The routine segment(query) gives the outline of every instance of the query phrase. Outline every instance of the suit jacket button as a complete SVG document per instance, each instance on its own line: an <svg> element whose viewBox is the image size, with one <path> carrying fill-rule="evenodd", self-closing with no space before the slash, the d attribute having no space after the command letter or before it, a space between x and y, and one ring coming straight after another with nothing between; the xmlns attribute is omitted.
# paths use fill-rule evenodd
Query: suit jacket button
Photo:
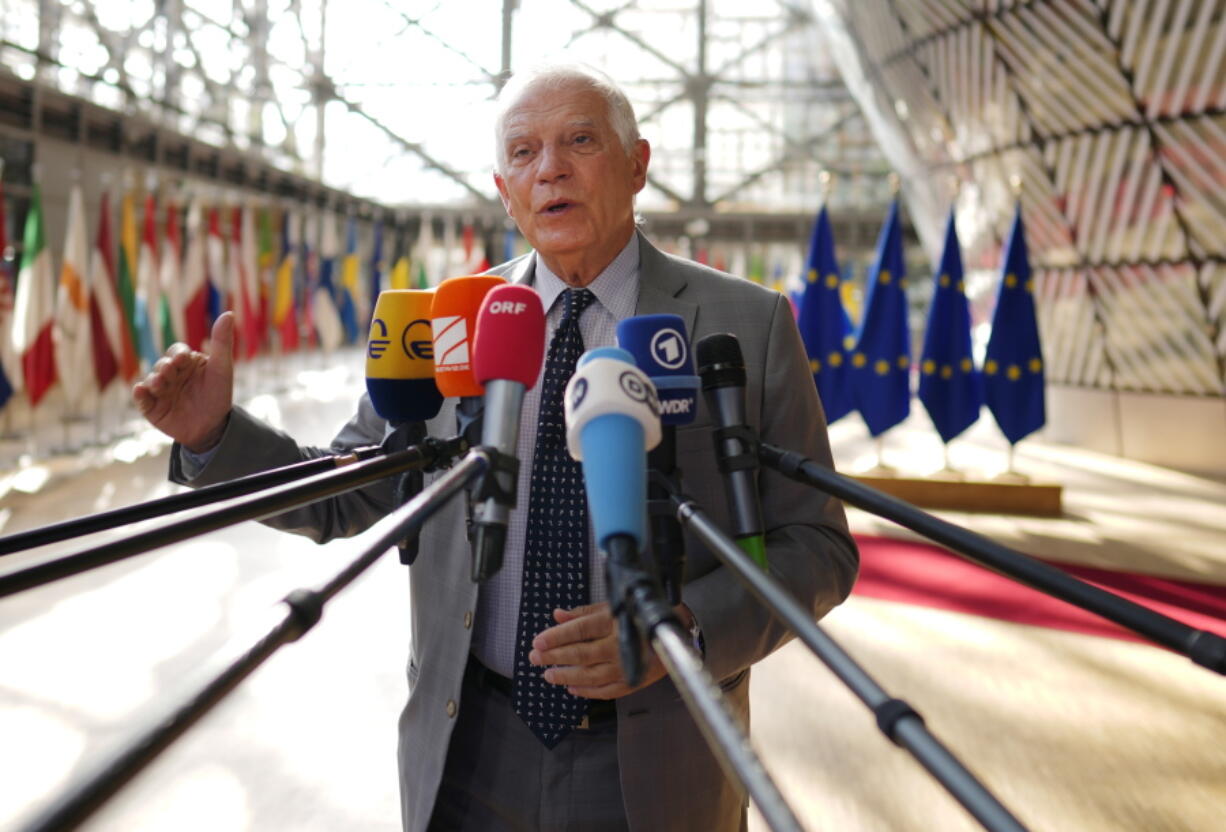
<svg viewBox="0 0 1226 832"><path fill-rule="evenodd" d="M466 629L471 628L472 625L473 615L471 611L466 611L464 615L464 626Z"/></svg>
<svg viewBox="0 0 1226 832"><path fill-rule="evenodd" d="M446 704L446 712L449 718L454 718L457 712L457 706L455 700L448 700Z"/></svg>

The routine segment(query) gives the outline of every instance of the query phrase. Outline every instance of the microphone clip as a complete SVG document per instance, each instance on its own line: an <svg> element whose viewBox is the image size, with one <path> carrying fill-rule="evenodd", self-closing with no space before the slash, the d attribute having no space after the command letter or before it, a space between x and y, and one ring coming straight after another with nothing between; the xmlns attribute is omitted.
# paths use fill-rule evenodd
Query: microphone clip
<svg viewBox="0 0 1226 832"><path fill-rule="evenodd" d="M714 428L713 435L716 449L717 465L720 471L725 474L741 470L755 470L759 465L759 449L760 441L755 430L747 425L742 424ZM728 455L722 452L723 442L733 440L740 442L743 450L739 454Z"/></svg>
<svg viewBox="0 0 1226 832"><path fill-rule="evenodd" d="M425 457L430 461L421 469L423 473L430 473L450 468L458 458L463 457L470 449L470 442L465 436L460 435L445 440L427 436L418 443Z"/></svg>
<svg viewBox="0 0 1226 832"><path fill-rule="evenodd" d="M492 499L501 505L512 508L516 505L518 474L520 469L520 461L516 456L502 453L492 446L484 445L473 449L482 451L489 457L490 465L476 481L472 493L472 501L477 502ZM504 478L508 484L505 488L499 480Z"/></svg>

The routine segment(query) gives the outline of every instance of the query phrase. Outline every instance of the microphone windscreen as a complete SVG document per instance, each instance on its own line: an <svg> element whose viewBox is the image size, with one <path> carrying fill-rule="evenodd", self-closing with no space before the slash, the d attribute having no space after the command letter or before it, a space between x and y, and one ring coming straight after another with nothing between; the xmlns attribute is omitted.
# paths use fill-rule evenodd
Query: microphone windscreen
<svg viewBox="0 0 1226 832"><path fill-rule="evenodd" d="M695 344L695 354L703 390L731 386L745 386L746 376L743 355L737 338L729 333L716 333L704 337Z"/></svg>
<svg viewBox="0 0 1226 832"><path fill-rule="evenodd" d="M545 315L539 295L529 287L514 285L505 285L494 288L486 295L479 312L472 360L474 375L478 383L483 384L495 379L518 381L530 389L536 383L544 359L545 345Z"/></svg>
<svg viewBox="0 0 1226 832"><path fill-rule="evenodd" d="M378 297L372 318L367 347L366 370L367 389L376 412L390 422L423 421L437 415L443 399L435 383L430 319L433 292L424 290L384 290Z"/></svg>
<svg viewBox="0 0 1226 832"><path fill-rule="evenodd" d="M497 286L505 284L505 279L497 275L455 277L445 280L437 286L431 312L436 384L443 396L480 396L484 391L473 375L471 357L478 313L486 294Z"/></svg>
<svg viewBox="0 0 1226 832"><path fill-rule="evenodd" d="M662 423L666 425L684 425L694 420L699 380L695 373L684 320L680 316L671 314L638 315L622 320L617 327L617 341L619 346L631 354L635 363L655 384L660 400Z"/></svg>
<svg viewBox="0 0 1226 832"><path fill-rule="evenodd" d="M618 534L630 535L642 547L646 534L646 451L660 441L661 433L656 396L651 380L633 364L631 354L619 348L602 347L589 351L579 361L565 393L567 438L571 458L581 460L589 509L598 545L604 548L609 537Z"/></svg>

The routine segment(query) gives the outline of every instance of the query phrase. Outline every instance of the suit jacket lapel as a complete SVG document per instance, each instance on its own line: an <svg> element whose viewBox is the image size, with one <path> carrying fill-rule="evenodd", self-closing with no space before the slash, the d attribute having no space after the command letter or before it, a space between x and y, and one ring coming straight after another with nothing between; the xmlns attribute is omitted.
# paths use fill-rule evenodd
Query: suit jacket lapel
<svg viewBox="0 0 1226 832"><path fill-rule="evenodd" d="M531 252L512 264L505 276L509 284L528 285L534 274L536 256L535 252Z"/></svg>
<svg viewBox="0 0 1226 832"><path fill-rule="evenodd" d="M645 236L639 233L640 255L640 284L636 315L659 314L675 314L681 316L685 322L687 336L693 337L698 304L678 298L688 281L684 274L671 263L665 255L648 242Z"/></svg>

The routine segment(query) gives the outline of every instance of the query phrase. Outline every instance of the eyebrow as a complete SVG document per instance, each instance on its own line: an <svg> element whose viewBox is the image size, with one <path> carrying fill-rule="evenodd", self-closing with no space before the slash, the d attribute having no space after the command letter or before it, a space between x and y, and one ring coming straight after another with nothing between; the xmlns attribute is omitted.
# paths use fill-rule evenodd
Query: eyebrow
<svg viewBox="0 0 1226 832"><path fill-rule="evenodd" d="M532 136L532 132L521 128L517 128L513 123L507 125L504 141L507 144L517 141L523 140ZM578 127L587 128L597 127L597 122L593 119L589 117L576 117L578 118L565 123L564 128L574 128Z"/></svg>

